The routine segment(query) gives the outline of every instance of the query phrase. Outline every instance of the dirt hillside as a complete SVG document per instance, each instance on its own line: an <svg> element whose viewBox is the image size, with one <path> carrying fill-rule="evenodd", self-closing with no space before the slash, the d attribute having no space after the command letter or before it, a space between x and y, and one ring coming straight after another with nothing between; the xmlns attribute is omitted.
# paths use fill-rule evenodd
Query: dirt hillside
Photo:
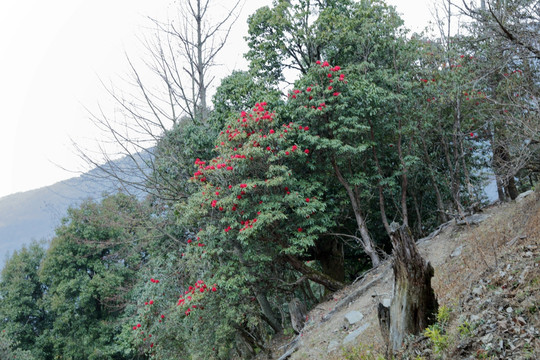
<svg viewBox="0 0 540 360"><path fill-rule="evenodd" d="M431 339L422 335L409 340L402 354L398 354L395 358L412 359L540 359L540 325L538 309L540 302L540 193L531 193L515 201L485 208L482 212L467 218L465 223L458 224L454 221L444 225L430 236L417 242L421 253L434 266L435 274L432 282L444 317L438 325L441 337ZM378 268L369 272L346 288L334 294L332 299L313 308L308 315L308 322L300 335L277 340L273 359L375 359L385 351L377 320L377 306L379 302L389 302L392 296L393 277L390 258Z"/></svg>

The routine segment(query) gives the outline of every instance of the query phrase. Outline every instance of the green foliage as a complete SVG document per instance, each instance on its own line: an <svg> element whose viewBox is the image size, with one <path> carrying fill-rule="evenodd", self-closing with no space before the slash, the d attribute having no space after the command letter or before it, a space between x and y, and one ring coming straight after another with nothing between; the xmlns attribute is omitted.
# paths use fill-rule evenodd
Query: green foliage
<svg viewBox="0 0 540 360"><path fill-rule="evenodd" d="M434 354L440 354L446 350L449 344L449 338L447 334L444 334L443 330L439 326L435 325L431 325L426 329L424 331L424 335L429 338L433 347Z"/></svg>
<svg viewBox="0 0 540 360"><path fill-rule="evenodd" d="M472 324L465 320L458 326L458 331L459 335L463 337L467 337L472 336L473 326Z"/></svg>
<svg viewBox="0 0 540 360"><path fill-rule="evenodd" d="M41 244L34 242L27 247L13 253L6 263L2 271L0 283L0 315L3 341L8 342L3 345L5 349L11 348L16 344L21 351L33 351L36 357L44 357L43 353L35 350L37 339L43 332L48 324L49 318L43 303L42 298L45 288L39 280L38 271L41 262L45 255L45 250Z"/></svg>
<svg viewBox="0 0 540 360"><path fill-rule="evenodd" d="M451 312L451 308L445 305L443 305L439 307L437 315L437 322L438 322L440 326L444 327L448 325L450 318Z"/></svg>
<svg viewBox="0 0 540 360"><path fill-rule="evenodd" d="M31 352L26 350L22 350L18 348L19 344L11 338L9 336L5 329L0 332L0 358L3 360L33 360L38 358L33 356Z"/></svg>
<svg viewBox="0 0 540 360"><path fill-rule="evenodd" d="M52 321L51 328L43 335L52 348L53 357L59 355L68 356L74 359L96 359L122 356L122 349L113 341L122 328L119 320L120 312L126 301L126 295L142 258L142 253L136 251L142 243L140 236L143 232L145 218L137 201L125 195L121 194L106 198L101 203L85 202L79 208L70 210L61 227L59 227L40 269L40 280L48 288L43 298Z"/></svg>

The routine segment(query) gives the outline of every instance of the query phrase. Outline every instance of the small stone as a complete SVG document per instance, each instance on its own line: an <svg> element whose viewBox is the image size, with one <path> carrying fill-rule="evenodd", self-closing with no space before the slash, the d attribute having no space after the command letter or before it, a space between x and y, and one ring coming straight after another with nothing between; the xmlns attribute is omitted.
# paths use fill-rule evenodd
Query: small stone
<svg viewBox="0 0 540 360"><path fill-rule="evenodd" d="M357 311L351 311L346 314L344 318L345 318L345 327L348 328L348 327L357 323L362 320L364 316L363 315L361 312Z"/></svg>
<svg viewBox="0 0 540 360"><path fill-rule="evenodd" d="M338 349L340 345L340 342L336 340L332 340L329 344L327 349L327 353L330 353Z"/></svg>
<svg viewBox="0 0 540 360"><path fill-rule="evenodd" d="M458 246L455 250L451 253L450 257L456 257L461 255L463 249L463 245Z"/></svg>
<svg viewBox="0 0 540 360"><path fill-rule="evenodd" d="M513 308L512 307L508 307L506 310L506 312L510 314L511 313L513 312Z"/></svg>
<svg viewBox="0 0 540 360"><path fill-rule="evenodd" d="M519 316L516 319L519 324L521 325L525 325L526 323L525 319L523 317Z"/></svg>
<svg viewBox="0 0 540 360"><path fill-rule="evenodd" d="M342 341L344 345L354 341L360 334L368 328L370 324L369 323L365 323L345 337L346 338Z"/></svg>
<svg viewBox="0 0 540 360"><path fill-rule="evenodd" d="M534 193L534 191L533 190L529 190L527 191L522 193L517 196L515 200L516 202L520 202L525 198L530 195Z"/></svg>
<svg viewBox="0 0 540 360"><path fill-rule="evenodd" d="M472 291L472 294L479 296L481 296L483 294L483 290L481 286L477 286L479 287L475 287Z"/></svg>
<svg viewBox="0 0 540 360"><path fill-rule="evenodd" d="M383 306L388 307L392 306L391 305L391 299L386 298L382 300L382 302Z"/></svg>
<svg viewBox="0 0 540 360"><path fill-rule="evenodd" d="M522 256L526 258L531 258L533 255L534 254L530 251L528 251Z"/></svg>
<svg viewBox="0 0 540 360"><path fill-rule="evenodd" d="M486 344L492 341L493 339L493 333L489 333L487 334L481 338L481 341L485 344Z"/></svg>

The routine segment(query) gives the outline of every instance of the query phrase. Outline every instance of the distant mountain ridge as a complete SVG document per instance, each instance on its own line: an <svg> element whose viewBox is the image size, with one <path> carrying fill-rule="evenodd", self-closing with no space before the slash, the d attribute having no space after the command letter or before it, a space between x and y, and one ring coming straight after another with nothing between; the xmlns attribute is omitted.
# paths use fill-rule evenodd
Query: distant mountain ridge
<svg viewBox="0 0 540 360"><path fill-rule="evenodd" d="M8 255L28 244L33 240L50 240L54 235L54 231L61 223L62 218L66 216L68 208L79 205L83 201L89 199L100 200L104 195L116 193L122 190L120 182L107 176L101 169L97 168L84 174L41 188L9 195L0 198L0 269L2 268ZM126 157L110 162L109 167L127 177L133 167L133 161ZM149 160L152 156L148 154L140 158L139 163ZM128 189L129 193L141 194L141 192L134 189ZM140 175L132 173L133 180L139 180Z"/></svg>

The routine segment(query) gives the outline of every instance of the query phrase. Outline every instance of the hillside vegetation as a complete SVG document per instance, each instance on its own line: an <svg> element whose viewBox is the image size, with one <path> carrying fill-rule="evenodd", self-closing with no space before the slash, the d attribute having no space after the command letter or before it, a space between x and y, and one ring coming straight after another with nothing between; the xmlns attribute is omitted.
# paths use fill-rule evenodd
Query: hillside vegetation
<svg viewBox="0 0 540 360"><path fill-rule="evenodd" d="M207 96L214 67L236 15L237 2L218 21L207 18L209 2L191 0L179 3L179 20L165 25L155 21L157 34L148 44L149 58L142 61L156 78L150 80L130 61L133 91L109 91L118 106L114 114L97 114L94 119L124 153L127 166L119 167L110 162L98 169L118 183L123 190L96 201L89 200L68 209L47 249L36 242L11 254L0 277L0 358L5 359L243 359L280 357L307 358L366 358L369 347L379 354L388 340L395 356L405 358L534 356L537 349L537 194L516 205L519 193L537 187L540 165L538 3L530 1L485 1L460 9L445 0L437 34L409 34L395 9L381 0L275 1L272 6L260 8L248 18L248 71L235 71L221 81L211 102ZM476 215L486 204L484 172L494 173L500 205ZM457 9L466 20L458 33L451 32ZM374 305L382 318L384 338L376 325ZM390 287L394 273L396 277L395 293ZM92 165L99 162L81 153ZM422 239L418 253L414 239ZM392 271L388 258L394 254Z"/></svg>
<svg viewBox="0 0 540 360"><path fill-rule="evenodd" d="M540 314L540 196L535 193L518 202L491 206L475 216L469 217L470 222L461 224L452 221L443 225L429 236L418 241L418 245L423 255L435 268L433 284L440 306L436 324L419 336L409 338L403 351L395 355L395 359L536 359L540 356ZM363 275L353 283L316 306L307 315L306 326L300 335L291 335L278 339L274 344L273 359L278 359L292 348L290 359L384 359L386 352L377 317L377 303L391 297L393 278L390 263L393 259L387 259L382 266ZM356 311L363 315L354 317ZM353 325L348 319L356 319Z"/></svg>

